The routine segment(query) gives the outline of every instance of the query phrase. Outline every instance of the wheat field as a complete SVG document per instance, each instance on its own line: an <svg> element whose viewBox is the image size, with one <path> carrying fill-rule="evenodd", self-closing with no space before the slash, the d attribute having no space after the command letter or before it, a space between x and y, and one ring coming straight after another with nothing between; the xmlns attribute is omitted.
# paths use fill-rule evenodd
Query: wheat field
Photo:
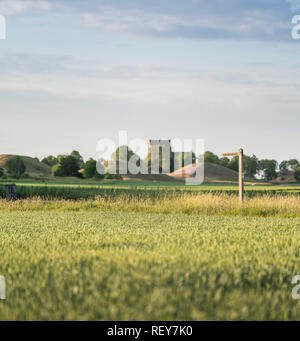
<svg viewBox="0 0 300 341"><path fill-rule="evenodd" d="M240 205L235 196L201 194L192 196L187 194L180 197L173 197L136 199L132 196L124 195L119 197L77 201L46 201L38 198L13 202L0 200L0 274L6 278L7 299L0 301L0 320L263 320L296 320L300 318L300 302L292 298L292 277L300 273L300 236L299 197L262 197L247 199L244 205Z"/></svg>

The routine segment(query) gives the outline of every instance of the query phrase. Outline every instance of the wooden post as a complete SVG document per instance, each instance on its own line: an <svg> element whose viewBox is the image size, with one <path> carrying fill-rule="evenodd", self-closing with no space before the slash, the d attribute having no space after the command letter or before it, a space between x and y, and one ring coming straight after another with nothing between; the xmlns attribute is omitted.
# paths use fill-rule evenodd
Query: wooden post
<svg viewBox="0 0 300 341"><path fill-rule="evenodd" d="M244 153L242 148L240 148L238 152L228 153L226 153L222 154L222 157L228 157L238 156L239 158L239 176L238 174L239 180L239 198L240 202L243 202L244 200L244 170L243 159L243 155Z"/></svg>
<svg viewBox="0 0 300 341"><path fill-rule="evenodd" d="M243 202L244 200L244 173L243 156L243 148L239 149L239 196L240 202Z"/></svg>

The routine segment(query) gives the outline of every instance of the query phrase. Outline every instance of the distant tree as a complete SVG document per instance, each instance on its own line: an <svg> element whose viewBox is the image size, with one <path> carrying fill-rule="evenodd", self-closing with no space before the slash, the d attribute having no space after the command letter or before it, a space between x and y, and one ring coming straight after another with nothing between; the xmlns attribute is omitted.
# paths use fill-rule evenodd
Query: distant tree
<svg viewBox="0 0 300 341"><path fill-rule="evenodd" d="M117 161L121 161L125 162L130 160L131 157L135 155L135 153L127 146L123 145L119 147L118 147L115 152L111 155L112 160Z"/></svg>
<svg viewBox="0 0 300 341"><path fill-rule="evenodd" d="M294 177L297 182L300 182L300 163L294 167L294 172L295 170L294 174Z"/></svg>
<svg viewBox="0 0 300 341"><path fill-rule="evenodd" d="M250 156L244 155L243 160L244 172L245 176L253 178L255 176L259 169L259 162L258 158L254 155ZM239 158L240 157L236 156L232 158L227 165L227 167L238 172L239 170Z"/></svg>
<svg viewBox="0 0 300 341"><path fill-rule="evenodd" d="M263 173L263 175L264 179L269 180L275 179L277 176L277 174L276 169L278 164L276 160L272 160L264 159L259 161L259 171L260 169Z"/></svg>
<svg viewBox="0 0 300 341"><path fill-rule="evenodd" d="M215 164L219 164L219 157L212 152L210 151L206 151L204 154L204 162L215 163Z"/></svg>
<svg viewBox="0 0 300 341"><path fill-rule="evenodd" d="M190 164L192 164L196 163L196 156L194 152L181 152L183 153L178 153L177 158L177 162L176 164L181 168Z"/></svg>
<svg viewBox="0 0 300 341"><path fill-rule="evenodd" d="M42 159L42 163L43 163L51 167L52 167L58 163L58 159L55 157L51 155L49 156L48 156Z"/></svg>
<svg viewBox="0 0 300 341"><path fill-rule="evenodd" d="M141 161L139 156L132 151L128 146L124 145L118 147L115 152L111 155L112 160L116 162L116 171L118 175L120 171L120 164L126 164L128 167L128 163L132 157L133 158L136 160L136 165L139 166L140 166Z"/></svg>
<svg viewBox="0 0 300 341"><path fill-rule="evenodd" d="M245 176L249 177L254 178L257 173L259 169L259 162L258 158L254 155L250 156L244 155L244 170Z"/></svg>
<svg viewBox="0 0 300 341"><path fill-rule="evenodd" d="M58 163L52 167L52 174L55 176L59 176L61 177L66 176L64 171L61 165L61 164Z"/></svg>
<svg viewBox="0 0 300 341"><path fill-rule="evenodd" d="M288 161L289 167L290 165L291 170L294 170L295 166L297 166L299 163L297 159L291 159Z"/></svg>
<svg viewBox="0 0 300 341"><path fill-rule="evenodd" d="M84 167L84 162L83 158L80 154L79 152L74 150L70 155L75 158L78 162L79 167L82 168Z"/></svg>
<svg viewBox="0 0 300 341"><path fill-rule="evenodd" d="M25 163L24 162L20 156L16 156L11 158L6 162L6 167L8 172L11 176L15 178L19 178L25 173L26 169Z"/></svg>
<svg viewBox="0 0 300 341"><path fill-rule="evenodd" d="M91 158L85 163L84 168L84 174L85 178L89 178L102 179L104 176L104 174L99 174L97 170L97 161L92 158Z"/></svg>
<svg viewBox="0 0 300 341"><path fill-rule="evenodd" d="M97 171L96 166L96 160L95 160L91 158L85 163L84 168L84 176L87 178L93 178L95 175Z"/></svg>
<svg viewBox="0 0 300 341"><path fill-rule="evenodd" d="M1 179L4 175L4 171L1 167L0 169L0 177Z"/></svg>
<svg viewBox="0 0 300 341"><path fill-rule="evenodd" d="M82 177L81 173L78 172L80 169L79 163L77 159L70 155L59 155L58 158L58 163L52 168L52 172L54 176L68 177L71 176Z"/></svg>
<svg viewBox="0 0 300 341"><path fill-rule="evenodd" d="M288 170L289 166L289 162L285 160L283 161L279 164L279 167L280 171L284 171L283 172Z"/></svg>
<svg viewBox="0 0 300 341"><path fill-rule="evenodd" d="M229 162L227 166L227 168L231 169L237 172L239 171L239 158L238 156L234 156Z"/></svg>
<svg viewBox="0 0 300 341"><path fill-rule="evenodd" d="M231 160L227 157L223 157L219 159L219 164L224 167L227 167L230 161Z"/></svg>

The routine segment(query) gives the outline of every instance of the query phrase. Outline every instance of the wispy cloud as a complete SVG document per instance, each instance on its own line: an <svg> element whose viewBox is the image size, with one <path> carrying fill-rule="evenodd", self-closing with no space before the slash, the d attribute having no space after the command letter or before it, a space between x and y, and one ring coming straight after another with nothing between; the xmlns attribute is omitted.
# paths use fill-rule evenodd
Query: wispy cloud
<svg viewBox="0 0 300 341"><path fill-rule="evenodd" d="M138 9L117 9L110 7L102 7L101 14L87 13L83 14L84 23L86 26L99 28L104 31L113 32L133 33L142 34L153 32L169 32L173 30L174 26L180 22L184 23L184 18L161 14L146 13Z"/></svg>
<svg viewBox="0 0 300 341"><path fill-rule="evenodd" d="M26 12L27 11L48 11L57 8L58 4L49 1L41 0L2 0L0 3L0 11L1 15L9 16L11 15L22 14Z"/></svg>
<svg viewBox="0 0 300 341"><path fill-rule="evenodd" d="M3 0L0 4L0 14L5 15L23 14L30 12L50 11L59 8L61 12L75 12L83 16L83 22L85 26L94 27L105 32L110 32L134 35L147 35L167 37L178 37L199 38L220 39L229 38L263 40L282 40L290 38L290 25L291 17L296 10L300 8L300 0L187 0L125 0L87 0L83 1L77 0L54 0L50 1L44 0Z"/></svg>
<svg viewBox="0 0 300 341"><path fill-rule="evenodd" d="M1 92L16 92L25 94L29 92L42 93L59 98L67 98L71 99L116 101L120 103L127 103L168 104L178 101L212 105L213 101L225 101L227 106L233 97L244 109L247 105L241 104L241 98L248 104L247 96L250 94L257 99L267 95L278 99L283 97L283 93L298 99L297 94L300 87L298 72L294 71L293 76L287 78L285 70L279 70L274 74L273 67L260 68L248 66L247 70L240 68L221 70L216 67L207 70L186 66L169 67L157 65L125 65L105 66L89 61L73 60L72 57L28 54L5 54L0 56L0 64L2 65L0 87Z"/></svg>
<svg viewBox="0 0 300 341"><path fill-rule="evenodd" d="M286 0L290 3L292 11L296 11L296 10L300 9L300 0Z"/></svg>
<svg viewBox="0 0 300 341"><path fill-rule="evenodd" d="M214 0L210 1L198 0L172 1L168 0L162 1L122 1L113 0L109 2L100 0L93 11L83 14L84 24L90 27L94 27L106 32L115 32L136 35L149 35L167 37L179 37L219 39L230 38L264 40L282 40L290 38L290 22L293 10L299 5L300 1L284 0L262 0L258 1L232 0Z"/></svg>
<svg viewBox="0 0 300 341"><path fill-rule="evenodd" d="M73 62L72 58L68 56L50 55L35 54L21 53L0 53L0 75L23 75L46 74L52 74L61 73L66 71L72 68Z"/></svg>

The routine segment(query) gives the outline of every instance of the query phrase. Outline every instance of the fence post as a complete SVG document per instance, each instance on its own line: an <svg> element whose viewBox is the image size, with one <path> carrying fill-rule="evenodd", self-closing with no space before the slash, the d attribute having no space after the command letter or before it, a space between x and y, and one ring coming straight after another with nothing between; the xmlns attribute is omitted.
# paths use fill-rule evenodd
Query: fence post
<svg viewBox="0 0 300 341"><path fill-rule="evenodd" d="M244 173L243 156L243 148L239 149L239 196L240 202L243 202L244 200Z"/></svg>

